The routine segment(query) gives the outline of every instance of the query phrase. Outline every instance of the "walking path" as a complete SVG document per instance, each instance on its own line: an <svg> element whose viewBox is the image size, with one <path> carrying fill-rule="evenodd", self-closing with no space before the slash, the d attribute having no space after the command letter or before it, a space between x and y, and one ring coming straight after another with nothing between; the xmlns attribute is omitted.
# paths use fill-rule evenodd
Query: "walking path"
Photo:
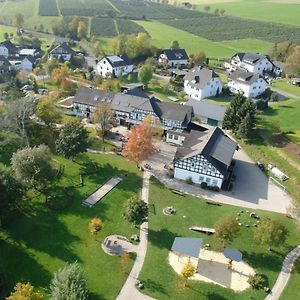
<svg viewBox="0 0 300 300"><path fill-rule="evenodd" d="M84 200L82 204L86 206L91 207L97 203L99 201L107 194L117 185L122 181L122 178L118 177L113 177L109 180L98 189L91 195L88 198Z"/></svg>
<svg viewBox="0 0 300 300"><path fill-rule="evenodd" d="M270 294L264 299L266 300L275 300L279 299L284 289L287 284L289 279L295 262L300 256L300 244L299 246L292 250L286 257L283 263L281 271L274 286L273 287Z"/></svg>
<svg viewBox="0 0 300 300"><path fill-rule="evenodd" d="M137 256L133 267L128 277L119 294L116 299L117 300L152 300L155 299L143 294L136 289L135 284L137 280L143 265L145 258L147 249L148 237L148 222L144 222L141 226L140 231L140 241L139 245L137 249ZM144 172L143 180L142 195L142 200L148 204L149 188L149 183L150 173Z"/></svg>

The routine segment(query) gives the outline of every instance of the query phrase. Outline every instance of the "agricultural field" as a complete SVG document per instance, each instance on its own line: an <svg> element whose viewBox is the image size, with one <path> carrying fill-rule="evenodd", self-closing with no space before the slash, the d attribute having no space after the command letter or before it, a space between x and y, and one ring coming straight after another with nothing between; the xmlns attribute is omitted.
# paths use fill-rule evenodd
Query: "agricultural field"
<svg viewBox="0 0 300 300"><path fill-rule="evenodd" d="M110 18L92 18L91 27L91 35L99 36L104 37L112 37L117 35L117 31L114 20Z"/></svg>
<svg viewBox="0 0 300 300"><path fill-rule="evenodd" d="M57 6L57 1L55 0L39 0L39 15L42 16L58 16L59 14L59 12Z"/></svg>
<svg viewBox="0 0 300 300"><path fill-rule="evenodd" d="M134 22L130 20L122 19L117 19L116 22L117 28L118 26L118 31L119 33L128 34L136 34L142 32L146 32L146 30L141 26Z"/></svg>
<svg viewBox="0 0 300 300"><path fill-rule="evenodd" d="M159 48L163 48L170 47L171 42L175 39L179 41L181 47L184 47L188 53L192 53L202 49L207 55L211 57L222 58L231 57L235 53L239 51L250 51L254 49L255 41L249 39L236 41L216 42L211 41L192 34L161 23L157 21L134 21L138 24L144 27L147 32L149 33L152 38L153 45ZM259 51L259 49L264 50L264 52L268 52L272 44L267 42L258 41L257 48L259 48L255 51ZM231 45L230 43L235 44L236 45ZM162 35L161 33L165 33Z"/></svg>
<svg viewBox="0 0 300 300"><path fill-rule="evenodd" d="M260 21L248 20L224 16L218 16L212 15L196 18L198 19L174 20L162 20L161 22L174 27L211 40L216 41L243 39L245 38L258 39L273 42L277 42L285 40L289 40L297 43L300 42L300 27L295 27L284 25L258 22Z"/></svg>
<svg viewBox="0 0 300 300"><path fill-rule="evenodd" d="M191 0L198 5L197 9L201 11L205 11L203 9L205 5L210 5L212 13L216 9L224 9L226 10L225 14L232 16L256 20L267 22L272 22L300 26L300 17L299 19L300 11L300 0L221 0L223 1L217 0Z"/></svg>
<svg viewBox="0 0 300 300"><path fill-rule="evenodd" d="M222 41L222 44L238 49L241 51L246 52L253 52L257 53L257 52L265 54L269 54L271 52L273 45L273 43L261 40L255 39L238 39L236 40L230 40Z"/></svg>

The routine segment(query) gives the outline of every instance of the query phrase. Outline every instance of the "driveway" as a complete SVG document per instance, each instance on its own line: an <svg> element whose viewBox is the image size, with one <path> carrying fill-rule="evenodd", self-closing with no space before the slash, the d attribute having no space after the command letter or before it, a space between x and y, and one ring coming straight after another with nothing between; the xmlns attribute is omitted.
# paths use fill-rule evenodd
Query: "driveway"
<svg viewBox="0 0 300 300"><path fill-rule="evenodd" d="M275 184L256 166L242 149L236 152L234 156L236 163L234 171L236 178L232 191L221 191L218 193L201 189L199 186L186 184L184 181L180 181L169 177L166 170L164 169L164 165L170 163L173 159L177 147L161 142L155 145L162 150L161 151L150 156L145 162L151 165L152 169L149 171L164 184L170 188L198 197L202 197L211 201L243 207L250 209L258 209L282 213L286 213L287 208L291 206L292 200L288 194Z"/></svg>

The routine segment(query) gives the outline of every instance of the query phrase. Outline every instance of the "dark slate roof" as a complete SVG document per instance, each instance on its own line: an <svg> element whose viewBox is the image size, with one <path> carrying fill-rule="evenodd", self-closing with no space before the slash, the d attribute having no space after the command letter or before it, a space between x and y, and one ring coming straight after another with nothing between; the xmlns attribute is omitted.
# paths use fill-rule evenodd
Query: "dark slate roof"
<svg viewBox="0 0 300 300"><path fill-rule="evenodd" d="M253 64L253 65L266 58L272 63L268 55L262 55L258 53L236 53L232 58L236 57L236 55L239 59L241 61L245 62L249 64Z"/></svg>
<svg viewBox="0 0 300 300"><path fill-rule="evenodd" d="M219 78L219 77L214 71L214 70L202 67L196 67L191 70L185 75L184 80L185 80L189 81L189 85L199 88L203 88L212 78Z"/></svg>
<svg viewBox="0 0 300 300"><path fill-rule="evenodd" d="M180 237L176 237L174 241L172 246L171 251L179 253L185 255L189 257L194 257L198 259L202 244L202 239L200 238L190 238Z"/></svg>
<svg viewBox="0 0 300 300"><path fill-rule="evenodd" d="M282 70L285 70L286 68L286 63L279 61L273 61L273 65L278 68Z"/></svg>
<svg viewBox="0 0 300 300"><path fill-rule="evenodd" d="M170 60L187 60L188 58L188 56L185 50L186 49L166 49L161 52L166 55L169 61Z"/></svg>
<svg viewBox="0 0 300 300"><path fill-rule="evenodd" d="M193 122L190 122L187 127L188 128L182 129L171 129L167 130L167 133L176 134L181 136L185 136L185 137L189 136L192 131L195 132L202 132L207 131L207 128L203 127L202 126L197 124Z"/></svg>
<svg viewBox="0 0 300 300"><path fill-rule="evenodd" d="M5 68L11 66L10 62L3 56L0 56L0 69Z"/></svg>
<svg viewBox="0 0 300 300"><path fill-rule="evenodd" d="M212 119L219 121L223 121L225 114L226 110L226 106L217 105L215 104L202 101L195 100L193 99L189 99L186 103L185 105L191 106L193 107L194 115L196 116L200 116Z"/></svg>
<svg viewBox="0 0 300 300"><path fill-rule="evenodd" d="M10 54L15 53L17 52L17 48L11 41L7 40L2 42L1 41L0 46L3 46L7 48Z"/></svg>
<svg viewBox="0 0 300 300"><path fill-rule="evenodd" d="M164 119L172 120L176 120L182 122L184 122L186 118L188 115L192 116L193 112L193 108L190 106L188 106L176 104L165 102L164 102L157 103L161 113L161 117Z"/></svg>
<svg viewBox="0 0 300 300"><path fill-rule="evenodd" d="M237 143L232 140L218 127L205 132L191 131L190 135L186 137L183 146L179 146L175 155L175 161L189 158L199 154L203 156L225 176L232 161L234 153L237 148Z"/></svg>
<svg viewBox="0 0 300 300"><path fill-rule="evenodd" d="M33 56L29 55L25 57L32 63L33 64L34 64L36 60Z"/></svg>
<svg viewBox="0 0 300 300"><path fill-rule="evenodd" d="M229 259L234 261L238 262L242 261L242 253L240 251L233 249L229 248L225 248L224 251L224 256Z"/></svg>
<svg viewBox="0 0 300 300"><path fill-rule="evenodd" d="M66 54L74 54L74 52L66 42L64 42L60 44L55 47L51 50L50 51L49 53L52 54L56 54L58 49L63 49L63 53ZM61 52L57 53L60 54L61 54Z"/></svg>
<svg viewBox="0 0 300 300"><path fill-rule="evenodd" d="M106 58L111 65L111 66L116 67L126 66L131 65L133 64L131 60L129 59L127 55L116 55L114 56L107 56L103 57Z"/></svg>
<svg viewBox="0 0 300 300"><path fill-rule="evenodd" d="M258 79L262 79L265 80L261 75L246 71L247 70L240 69L238 69L234 71L228 76L228 80L229 79L240 82L247 85L250 85L257 81Z"/></svg>

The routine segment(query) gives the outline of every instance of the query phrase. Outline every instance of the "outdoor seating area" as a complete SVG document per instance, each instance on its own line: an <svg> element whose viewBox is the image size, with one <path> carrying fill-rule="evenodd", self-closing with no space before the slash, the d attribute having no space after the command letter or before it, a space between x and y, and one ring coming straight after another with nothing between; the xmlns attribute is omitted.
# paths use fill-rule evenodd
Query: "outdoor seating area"
<svg viewBox="0 0 300 300"><path fill-rule="evenodd" d="M193 231L194 231L207 234L210 235L215 233L215 229L211 228L196 226L191 226L189 229Z"/></svg>
<svg viewBox="0 0 300 300"><path fill-rule="evenodd" d="M117 235L110 235L105 238L101 245L102 248L105 253L112 256L121 256L125 253L136 252L136 250L137 246L132 244L125 236Z"/></svg>
<svg viewBox="0 0 300 300"><path fill-rule="evenodd" d="M246 263L242 261L242 253L234 249L226 248L224 249L224 253L212 251L207 249L209 247L201 248L203 239L191 238L180 238L176 237L168 257L169 263L176 273L180 274L184 266L190 261L195 266L196 270L195 274L191 278L191 279L219 285L225 288L229 288L237 292L243 291L250 287L248 280L249 276L255 274L255 270Z"/></svg>
<svg viewBox="0 0 300 300"><path fill-rule="evenodd" d="M163 214L167 216L175 215L176 214L176 210L172 207L171 206L169 207L165 207L163 210Z"/></svg>

